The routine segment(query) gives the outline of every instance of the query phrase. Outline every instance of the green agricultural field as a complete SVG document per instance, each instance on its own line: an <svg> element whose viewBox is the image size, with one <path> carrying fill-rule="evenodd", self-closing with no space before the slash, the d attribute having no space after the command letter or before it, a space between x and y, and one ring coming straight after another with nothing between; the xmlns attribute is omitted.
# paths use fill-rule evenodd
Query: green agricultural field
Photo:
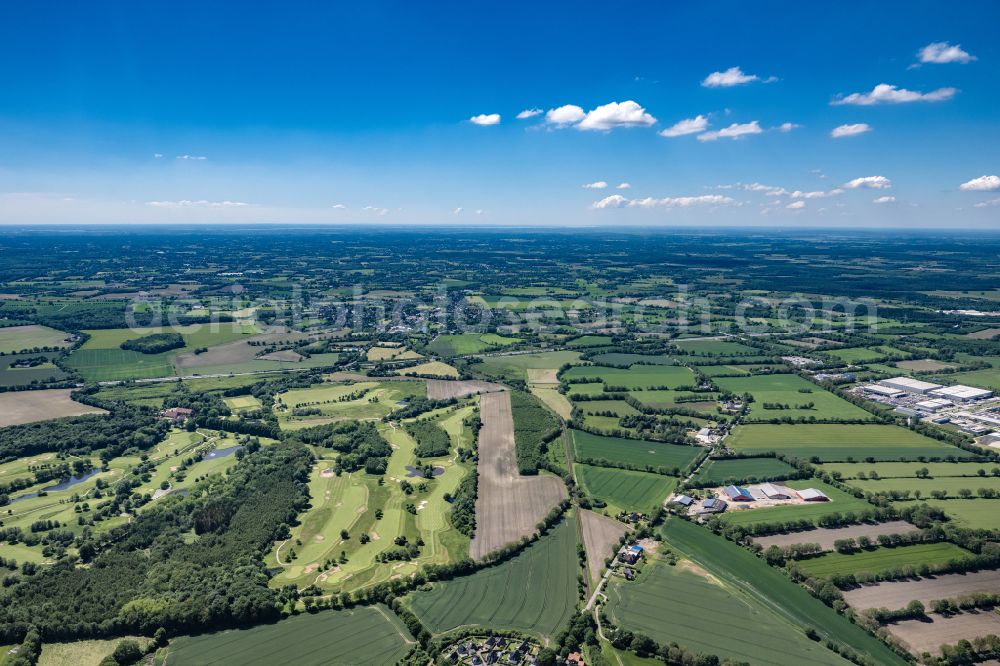
<svg viewBox="0 0 1000 666"><path fill-rule="evenodd" d="M658 508L676 487L678 481L673 477L635 471L578 464L575 468L578 482L592 497L602 500L608 505L608 513L615 515L622 511L650 514Z"/></svg>
<svg viewBox="0 0 1000 666"><path fill-rule="evenodd" d="M719 485L735 482L751 482L755 479L776 479L785 478L795 473L796 469L790 465L775 458L763 457L765 458L741 458L708 460L698 471L692 481L698 484L707 485Z"/></svg>
<svg viewBox="0 0 1000 666"><path fill-rule="evenodd" d="M683 354L709 356L723 356L747 354L760 354L759 350L739 343L722 340L703 340L696 339L686 340L680 339L673 342Z"/></svg>
<svg viewBox="0 0 1000 666"><path fill-rule="evenodd" d="M670 444L666 443L601 436L577 430L571 430L570 434L574 459L593 461L605 460L612 464L633 465L642 468L654 468L661 467L669 469L678 468L683 471L694 462L703 451L701 447Z"/></svg>
<svg viewBox="0 0 1000 666"><path fill-rule="evenodd" d="M861 474L873 479L873 473L882 479L897 478L915 479L917 471L926 469L931 479L942 477L978 477L981 470L984 476L1000 475L1000 464L987 462L957 462L931 462L927 463L915 462L841 463L825 463L818 466L822 470L832 473L837 472L845 479L856 479Z"/></svg>
<svg viewBox="0 0 1000 666"><path fill-rule="evenodd" d="M402 658L415 642L403 623L386 607L380 606L302 614L277 623L248 629L175 638L158 655L164 666L265 666L292 661L298 666L313 666L367 664L391 664Z"/></svg>
<svg viewBox="0 0 1000 666"><path fill-rule="evenodd" d="M494 334L462 333L464 334L446 334L437 336L427 347L430 352L439 356L448 357L479 353L492 348L500 348L512 345L520 341L518 338L504 337Z"/></svg>
<svg viewBox="0 0 1000 666"><path fill-rule="evenodd" d="M9 354L19 351L45 347L68 347L70 343L66 341L70 334L46 326L34 325L6 327L0 328L0 353Z"/></svg>
<svg viewBox="0 0 1000 666"><path fill-rule="evenodd" d="M817 479L801 479L784 482L789 487L795 489L815 488L826 494L830 501L826 502L811 502L746 509L733 508L720 516L725 522L736 525L748 526L760 523L769 523L803 519L815 521L822 517L836 513L842 514L863 511L873 508L866 500L857 498ZM731 503L731 506L739 503Z"/></svg>
<svg viewBox="0 0 1000 666"><path fill-rule="evenodd" d="M897 355L910 356L904 352L885 346L871 347L860 347L846 348L827 351L823 353L836 358L846 363L862 363L892 355Z"/></svg>
<svg viewBox="0 0 1000 666"><path fill-rule="evenodd" d="M750 375L761 370L786 369L786 366L778 366L771 364L737 364L703 366L696 366L699 371L706 376L713 377L724 375L732 375L737 374Z"/></svg>
<svg viewBox="0 0 1000 666"><path fill-rule="evenodd" d="M945 492L949 498L961 497L961 490L967 490L975 497L980 489L987 489L995 492L1000 491L1000 477L989 476L985 477L971 476L973 477L940 477L923 479L915 478L881 478L877 480L862 480L854 479L847 481L849 485L867 492L882 493L909 491L914 493L919 492L921 497L931 497L933 492L938 491Z"/></svg>
<svg viewBox="0 0 1000 666"><path fill-rule="evenodd" d="M846 646L881 666L905 666L908 662L893 652L883 643L824 604L781 572L768 566L765 562L751 553L702 527L685 520L674 518L668 520L663 529L663 535L667 546L692 560L730 589L745 595L754 603L764 606L801 631L811 626L822 638ZM705 631L715 635L728 625L722 623L705 624ZM712 604L699 612L712 613L722 610ZM768 664L768 652L764 650L760 664Z"/></svg>
<svg viewBox="0 0 1000 666"><path fill-rule="evenodd" d="M581 353L573 351L554 351L529 354L519 354L488 356L483 358L480 366L485 373L515 379L528 380L527 369L558 369L564 365L578 362Z"/></svg>
<svg viewBox="0 0 1000 666"><path fill-rule="evenodd" d="M662 354L645 354L613 352L594 355L590 360L594 363L598 365L606 364L615 366L640 364L663 365L678 365L678 359L676 355Z"/></svg>
<svg viewBox="0 0 1000 666"><path fill-rule="evenodd" d="M810 576L826 578L830 576L862 572L877 573L900 567L911 566L916 567L922 564L933 565L943 564L953 560L962 560L972 555L969 551L949 542L908 545L891 548L875 548L850 554L832 552L797 562L795 566Z"/></svg>
<svg viewBox="0 0 1000 666"><path fill-rule="evenodd" d="M936 375L934 381L939 381L945 383L957 383L991 389L1000 392L1000 365L994 363L993 367L946 375Z"/></svg>
<svg viewBox="0 0 1000 666"><path fill-rule="evenodd" d="M406 597L409 607L432 633L439 634L470 625L502 629L515 629L550 640L564 627L573 613L577 599L577 578L580 568L577 556L576 526L574 517L568 516L547 535L510 560L461 578L435 583L430 591L417 591Z"/></svg>
<svg viewBox="0 0 1000 666"><path fill-rule="evenodd" d="M630 415L636 415L640 413L637 409L623 400L592 400L578 403L577 404L584 414L597 414L610 412L619 417Z"/></svg>
<svg viewBox="0 0 1000 666"><path fill-rule="evenodd" d="M804 664L848 665L846 660L805 636L804 630L773 611L769 606L738 588L706 575L704 570L685 561L677 566L671 566L653 556L636 581L630 582L614 576L607 591L608 601L606 609L611 619L621 627L647 635L662 644L677 643L690 650L763 666L800 666Z"/></svg>
<svg viewBox="0 0 1000 666"><path fill-rule="evenodd" d="M569 396L581 395L588 396L596 396L604 394L604 385L600 382L593 382L591 383L578 383L570 384L567 394Z"/></svg>
<svg viewBox="0 0 1000 666"><path fill-rule="evenodd" d="M716 393L696 393L668 390L648 390L646 391L631 391L630 395L646 406L656 409L681 409L697 411L711 417L717 416L716 410L718 406ZM696 401L678 400L682 397L686 399L696 398Z"/></svg>
<svg viewBox="0 0 1000 666"><path fill-rule="evenodd" d="M929 499L923 500L929 505L941 509L958 526L973 529L986 529L993 530L1000 529L1000 499L971 498L973 499L947 499L943 500ZM906 506L905 502L893 503L897 506Z"/></svg>
<svg viewBox="0 0 1000 666"><path fill-rule="evenodd" d="M569 381L582 378L595 378L610 386L620 386L629 389L674 388L693 385L695 381L693 372L688 368L680 366L644 365L634 365L626 369L601 366L575 366L564 372L562 378Z"/></svg>
<svg viewBox="0 0 1000 666"><path fill-rule="evenodd" d="M122 638L85 640L61 643L44 643L37 666L99 666L104 658L111 654L122 639L134 640L142 649L146 649L152 642L152 638L141 636L127 636ZM0 651L0 666L4 666L4 653Z"/></svg>
<svg viewBox="0 0 1000 666"><path fill-rule="evenodd" d="M783 425L759 424L737 427L725 441L727 446L741 453L756 453L772 451L785 455L807 459L815 457L822 461L877 460L914 460L920 457L944 459L947 455L957 458L971 458L973 454L898 426L854 424L805 424Z"/></svg>
<svg viewBox="0 0 1000 666"><path fill-rule="evenodd" d="M613 341L610 336L594 335L584 335L566 342L566 346L570 348L575 348L596 347L610 345Z"/></svg>
<svg viewBox="0 0 1000 666"><path fill-rule="evenodd" d="M47 382L51 380L59 381L67 377L67 373L55 365L52 361L59 356L59 353L45 352L36 354L31 352L23 354L10 354L0 357L0 386L4 387L23 386L38 382ZM43 356L47 361L31 367L12 367L18 360L29 359L36 359Z"/></svg>
<svg viewBox="0 0 1000 666"><path fill-rule="evenodd" d="M764 421L772 419L789 418L795 419L812 417L822 420L870 420L874 418L870 413L796 375L789 374L742 377L719 377L714 380L720 388L738 394L750 393L754 398L748 418L752 421ZM767 403L787 405L788 409L773 409L765 407ZM804 407L810 403L814 405L810 408Z"/></svg>

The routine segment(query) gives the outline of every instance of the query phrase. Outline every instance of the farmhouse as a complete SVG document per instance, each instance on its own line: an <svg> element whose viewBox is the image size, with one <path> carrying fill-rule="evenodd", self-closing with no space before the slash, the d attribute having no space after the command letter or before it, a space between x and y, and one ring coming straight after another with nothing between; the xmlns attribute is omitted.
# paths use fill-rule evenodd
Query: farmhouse
<svg viewBox="0 0 1000 666"><path fill-rule="evenodd" d="M749 491L741 487L733 485L728 485L723 490L731 501L753 501L753 497Z"/></svg>
<svg viewBox="0 0 1000 666"><path fill-rule="evenodd" d="M789 488L769 483L765 483L760 486L760 490L767 499L778 500L787 500L792 498L794 492Z"/></svg>
<svg viewBox="0 0 1000 666"><path fill-rule="evenodd" d="M190 408L178 407L174 407L161 411L161 417L165 419L170 420L176 423L185 420L193 415L194 411Z"/></svg>
<svg viewBox="0 0 1000 666"><path fill-rule="evenodd" d="M878 383L883 386L913 394L927 394L937 389L943 388L941 385L914 379L909 377L897 377L883 380Z"/></svg>
<svg viewBox="0 0 1000 666"><path fill-rule="evenodd" d="M690 507L694 503L694 498L683 494L673 498L670 503L678 504L686 507ZM1000 434L998 434L998 438L1000 438ZM1000 441L1000 439L997 440Z"/></svg>
<svg viewBox="0 0 1000 666"><path fill-rule="evenodd" d="M805 501L829 501L829 498L820 490L811 488L797 491L798 496Z"/></svg>
<svg viewBox="0 0 1000 666"><path fill-rule="evenodd" d="M644 551L642 547L638 545L634 545L625 550L625 551L622 555L622 559L629 564L635 564L642 556Z"/></svg>

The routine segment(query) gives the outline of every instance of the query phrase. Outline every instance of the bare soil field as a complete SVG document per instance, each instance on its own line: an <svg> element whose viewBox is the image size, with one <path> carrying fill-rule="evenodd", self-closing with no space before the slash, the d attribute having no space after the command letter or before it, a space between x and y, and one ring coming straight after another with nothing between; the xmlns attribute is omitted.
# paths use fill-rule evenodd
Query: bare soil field
<svg viewBox="0 0 1000 666"><path fill-rule="evenodd" d="M52 389L48 390L23 391L0 393L0 427L29 423L46 420L89 414L105 414L105 410L75 402L70 397L71 389Z"/></svg>
<svg viewBox="0 0 1000 666"><path fill-rule="evenodd" d="M180 369L214 366L245 362L255 360L256 354L262 351L261 347L251 345L250 341L267 343L287 341L291 342L308 339L309 334L298 332L272 332L253 336L243 339L210 347L204 352L200 354L189 352L178 354L174 361L175 366Z"/></svg>
<svg viewBox="0 0 1000 666"><path fill-rule="evenodd" d="M277 351L257 357L261 360L266 360L292 362L296 362L301 361L304 357L300 354L292 350L280 350L282 351Z"/></svg>
<svg viewBox="0 0 1000 666"><path fill-rule="evenodd" d="M992 634L1000 635L1000 616L991 610L980 610L956 614L948 617L934 614L932 622L916 620L904 621L888 626L889 632L906 645L913 655L919 655L925 651L935 654L939 654L939 647L943 644L954 644L963 639L972 639Z"/></svg>
<svg viewBox="0 0 1000 666"><path fill-rule="evenodd" d="M843 593L845 600L853 607L858 610L877 608L899 609L905 607L911 600L920 600L926 607L935 599L949 599L977 592L992 593L1000 593L1000 571L980 571L963 574L947 574L910 580L895 581L863 586Z"/></svg>
<svg viewBox="0 0 1000 666"><path fill-rule="evenodd" d="M582 535L587 555L587 562L591 580L595 581L599 579L605 567L604 563L607 558L612 556L621 536L632 528L616 520L589 510L581 510L580 515Z"/></svg>
<svg viewBox="0 0 1000 666"><path fill-rule="evenodd" d="M897 534L906 533L917 529L914 525L902 520L873 524L863 524L831 529L824 528L785 534L777 534L755 538L754 541L759 544L765 549L773 545L784 547L796 544L811 543L817 543L825 550L833 550L835 540L865 536L875 539L879 534Z"/></svg>
<svg viewBox="0 0 1000 666"><path fill-rule="evenodd" d="M1000 334L1000 328L990 328L967 334L966 337L972 339L979 339L988 340Z"/></svg>
<svg viewBox="0 0 1000 666"><path fill-rule="evenodd" d="M526 370L528 378L528 382L532 384L551 384L558 385L560 380L557 378L558 369L545 369L527 368Z"/></svg>
<svg viewBox="0 0 1000 666"><path fill-rule="evenodd" d="M439 400L464 397L480 393L487 393L507 390L505 386L499 384L477 380L453 380L427 379L427 394L429 399Z"/></svg>
<svg viewBox="0 0 1000 666"><path fill-rule="evenodd" d="M554 476L521 476L518 471L515 451L514 428L509 391L484 393L480 399L480 413L483 424L479 436L479 485L476 506L476 533L470 545L470 554L473 559L480 559L486 554L506 544L534 533L536 524L561 500L568 495L562 480Z"/></svg>

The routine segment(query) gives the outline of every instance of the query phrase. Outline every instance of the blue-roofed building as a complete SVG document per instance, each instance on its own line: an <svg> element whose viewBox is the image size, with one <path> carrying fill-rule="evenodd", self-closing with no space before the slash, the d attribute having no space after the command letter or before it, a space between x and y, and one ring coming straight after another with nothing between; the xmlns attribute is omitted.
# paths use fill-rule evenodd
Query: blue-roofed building
<svg viewBox="0 0 1000 666"><path fill-rule="evenodd" d="M754 499L747 489L733 485L729 485L724 488L724 491L731 501L751 501Z"/></svg>

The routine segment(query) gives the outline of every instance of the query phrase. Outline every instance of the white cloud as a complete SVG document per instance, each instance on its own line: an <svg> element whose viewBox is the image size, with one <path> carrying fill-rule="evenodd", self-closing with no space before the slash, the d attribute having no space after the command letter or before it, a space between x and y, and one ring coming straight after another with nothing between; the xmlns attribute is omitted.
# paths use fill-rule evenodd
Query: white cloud
<svg viewBox="0 0 1000 666"><path fill-rule="evenodd" d="M656 119L648 113L644 108L634 101L628 100L623 102L612 102L595 108L587 113L577 126L580 130L594 130L605 131L620 127L647 127L656 123Z"/></svg>
<svg viewBox="0 0 1000 666"><path fill-rule="evenodd" d="M197 156L185 154L176 156L176 159L182 160L186 160L203 161L208 159L204 156Z"/></svg>
<svg viewBox="0 0 1000 666"><path fill-rule="evenodd" d="M699 141L713 141L722 138L727 138L738 139L744 136L759 134L763 132L757 120L755 120L751 122L742 124L734 123L728 127L720 130L707 132L701 134L697 137Z"/></svg>
<svg viewBox="0 0 1000 666"><path fill-rule="evenodd" d="M483 215L487 213L487 211L483 209L477 209L475 212L476 215Z"/></svg>
<svg viewBox="0 0 1000 666"><path fill-rule="evenodd" d="M244 207L252 205L248 203L231 201L181 200L175 201L149 201L146 205L158 208L227 208Z"/></svg>
<svg viewBox="0 0 1000 666"><path fill-rule="evenodd" d="M597 181L583 185L584 188L591 189L603 189L608 187L608 183L604 181Z"/></svg>
<svg viewBox="0 0 1000 666"><path fill-rule="evenodd" d="M799 200L788 204L786 207L788 209L795 210L799 210L804 209L806 205L804 201Z"/></svg>
<svg viewBox="0 0 1000 666"><path fill-rule="evenodd" d="M616 188L620 190L631 189L631 184L627 182L621 182Z"/></svg>
<svg viewBox="0 0 1000 666"><path fill-rule="evenodd" d="M941 64L956 63L966 64L977 59L976 57L963 50L959 45L951 45L946 42L934 42L922 48L918 52L918 58L921 63Z"/></svg>
<svg viewBox="0 0 1000 666"><path fill-rule="evenodd" d="M881 196L873 199L873 203L878 204L887 204L896 202L896 198L894 196L890 196Z"/></svg>
<svg viewBox="0 0 1000 666"><path fill-rule="evenodd" d="M163 154L159 153L154 153L153 157L156 159L161 159L163 156Z"/></svg>
<svg viewBox="0 0 1000 666"><path fill-rule="evenodd" d="M501 118L500 114L494 113L490 114L480 114L469 118L469 122L477 125L484 126L496 125L500 124Z"/></svg>
<svg viewBox="0 0 1000 666"><path fill-rule="evenodd" d="M887 189L892 187L891 180L884 176L869 176L856 178L846 183L844 187L851 189L865 188L870 189Z"/></svg>
<svg viewBox="0 0 1000 666"><path fill-rule="evenodd" d="M802 126L790 122L786 122L777 127L778 131L785 133L789 132Z"/></svg>
<svg viewBox="0 0 1000 666"><path fill-rule="evenodd" d="M843 189L835 188L828 191L802 191L798 190L790 192L785 192L788 196L794 199L816 199L837 196L843 193Z"/></svg>
<svg viewBox="0 0 1000 666"><path fill-rule="evenodd" d="M539 115L543 113L542 109L534 108L523 110L516 115L516 118L522 120L531 118Z"/></svg>
<svg viewBox="0 0 1000 666"><path fill-rule="evenodd" d="M926 93L899 88L894 85L881 83L875 86L871 92L865 93L854 93L844 96L840 95L831 101L831 105L859 105L864 106L880 104L893 104L926 101L931 102L945 101L954 97L958 90L952 87L945 87Z"/></svg>
<svg viewBox="0 0 1000 666"><path fill-rule="evenodd" d="M389 211L388 209L369 205L363 207L363 211L369 211L381 216L387 215Z"/></svg>
<svg viewBox="0 0 1000 666"><path fill-rule="evenodd" d="M670 127L660 131L658 134L664 137L670 138L703 132L708 128L709 122L706 116L699 115L693 118L684 119L676 123Z"/></svg>
<svg viewBox="0 0 1000 666"><path fill-rule="evenodd" d="M733 205L739 203L729 197L721 195L708 195L677 197L630 199L618 194L614 194L593 203L591 208L598 209L632 207L643 208L666 207L679 207L683 208L702 205Z"/></svg>
<svg viewBox="0 0 1000 666"><path fill-rule="evenodd" d="M454 215L459 215L463 210L463 208L461 207L457 207L452 211Z"/></svg>
<svg viewBox="0 0 1000 666"><path fill-rule="evenodd" d="M975 208L983 208L1000 206L1000 198L996 198L994 199L988 200L975 204Z"/></svg>
<svg viewBox="0 0 1000 666"><path fill-rule="evenodd" d="M830 134L832 138L839 138L855 136L872 131L871 126L865 123L856 123L852 124L843 124L833 129Z"/></svg>
<svg viewBox="0 0 1000 666"><path fill-rule="evenodd" d="M763 79L756 75L745 74L739 67L732 67L722 72L717 71L708 75L702 82L702 86L711 88L730 87L746 84L757 81L771 82L776 80L774 76Z"/></svg>
<svg viewBox="0 0 1000 666"><path fill-rule="evenodd" d="M964 191L993 191L1000 190L1000 176L994 175L984 175L961 184L959 188Z"/></svg>
<svg viewBox="0 0 1000 666"><path fill-rule="evenodd" d="M343 210L347 208L345 204L337 203L339 204L335 204L331 207L334 209Z"/></svg>
<svg viewBox="0 0 1000 666"><path fill-rule="evenodd" d="M553 125L562 126L575 124L583 120L586 114L582 108L576 105L568 104L563 106L551 109L546 113L546 122Z"/></svg>

